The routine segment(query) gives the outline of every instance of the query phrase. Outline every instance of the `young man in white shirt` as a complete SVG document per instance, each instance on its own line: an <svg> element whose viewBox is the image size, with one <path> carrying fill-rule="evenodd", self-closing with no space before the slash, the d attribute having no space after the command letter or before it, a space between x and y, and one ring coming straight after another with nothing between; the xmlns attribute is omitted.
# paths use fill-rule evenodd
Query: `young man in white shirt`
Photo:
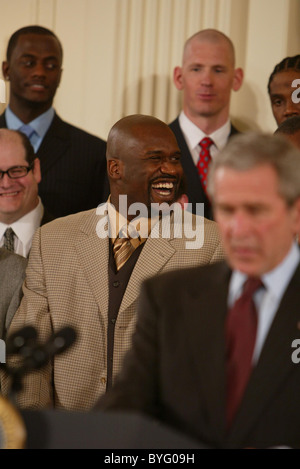
<svg viewBox="0 0 300 469"><path fill-rule="evenodd" d="M175 67L173 76L175 87L183 92L183 108L181 113L170 125L177 139L182 155L182 164L186 178L188 201L193 204L193 210L195 214L195 203L204 203L205 217L212 218L211 206L198 170L199 160L201 150L200 143L203 139L209 137L212 141L210 148L210 157L213 158L226 144L230 136L238 132L231 123L229 116L231 91L239 91L243 81L243 72L241 68L235 68L235 54L234 47L230 39L219 31L212 29L206 29L195 34L187 40L184 47L182 65Z"/></svg>

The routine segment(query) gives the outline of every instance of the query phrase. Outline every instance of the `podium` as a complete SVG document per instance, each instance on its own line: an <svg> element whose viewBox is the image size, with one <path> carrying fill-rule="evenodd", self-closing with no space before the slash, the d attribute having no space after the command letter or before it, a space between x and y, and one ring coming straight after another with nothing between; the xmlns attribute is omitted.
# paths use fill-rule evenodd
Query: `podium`
<svg viewBox="0 0 300 469"><path fill-rule="evenodd" d="M26 449L144 449L203 449L205 446L158 422L134 413L106 412L96 412L82 413L51 410L47 411L20 411L21 415L25 424L27 435Z"/></svg>

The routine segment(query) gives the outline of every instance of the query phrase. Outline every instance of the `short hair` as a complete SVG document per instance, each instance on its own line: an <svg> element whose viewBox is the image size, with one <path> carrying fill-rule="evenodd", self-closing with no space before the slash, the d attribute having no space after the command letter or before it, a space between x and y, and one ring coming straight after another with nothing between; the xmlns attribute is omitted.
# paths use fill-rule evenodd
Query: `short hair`
<svg viewBox="0 0 300 469"><path fill-rule="evenodd" d="M30 26L24 27L18 30L10 37L7 48L6 55L7 61L9 61L16 46L19 38L21 35L34 34L54 37L57 41L58 42L61 53L61 57L63 58L63 50L62 45L60 41L56 35L50 30L44 27L36 25L34 25Z"/></svg>
<svg viewBox="0 0 300 469"><path fill-rule="evenodd" d="M252 133L238 134L231 138L224 150L220 152L212 162L209 172L208 181L208 192L213 201L214 191L214 178L217 170L222 167L229 168L239 171L246 171L258 166L267 165L272 166L278 176L279 184L278 190L280 195L286 201L287 205L292 205L300 196L300 151L294 145L281 135L265 134Z"/></svg>
<svg viewBox="0 0 300 469"><path fill-rule="evenodd" d="M269 78L268 85L268 92L270 95L270 86L273 79L276 74L282 72L282 71L293 70L299 72L300 72L300 55L296 55L294 56L285 58L275 66Z"/></svg>
<svg viewBox="0 0 300 469"><path fill-rule="evenodd" d="M277 134L281 133L282 134L289 135L293 135L299 131L300 131L300 117L298 114L297 116L293 116L288 118L281 123L278 127L274 133Z"/></svg>
<svg viewBox="0 0 300 469"><path fill-rule="evenodd" d="M36 158L36 153L35 155L34 149L30 141L27 136L23 133L17 130L12 130L6 129L2 128L4 129L0 129L0 143L2 139L4 140L8 140L9 138L13 140L15 136L19 137L21 141L21 143L25 151L25 158L29 165L33 163Z"/></svg>

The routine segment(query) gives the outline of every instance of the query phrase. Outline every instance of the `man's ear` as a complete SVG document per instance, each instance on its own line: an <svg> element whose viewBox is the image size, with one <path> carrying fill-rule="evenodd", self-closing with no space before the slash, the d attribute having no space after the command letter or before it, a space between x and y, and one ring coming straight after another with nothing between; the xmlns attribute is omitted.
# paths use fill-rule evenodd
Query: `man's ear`
<svg viewBox="0 0 300 469"><path fill-rule="evenodd" d="M183 88L183 81L182 76L183 78L182 71L182 67L176 66L173 73L173 80L175 85L178 90L182 90Z"/></svg>
<svg viewBox="0 0 300 469"><path fill-rule="evenodd" d="M108 176L113 179L118 180L116 179L121 179L122 175L122 163L120 160L114 159L110 159L109 161L108 159L107 166Z"/></svg>
<svg viewBox="0 0 300 469"><path fill-rule="evenodd" d="M238 91L242 85L244 76L243 70L240 68L238 68L234 70L234 75L232 88L234 91Z"/></svg>
<svg viewBox="0 0 300 469"><path fill-rule="evenodd" d="M33 165L33 175L38 185L40 183L42 178L41 177L41 173L40 162L39 158L35 158Z"/></svg>
<svg viewBox="0 0 300 469"><path fill-rule="evenodd" d="M2 64L2 73L5 80L9 80L9 65L7 61L3 61Z"/></svg>
<svg viewBox="0 0 300 469"><path fill-rule="evenodd" d="M294 208L293 212L295 227L296 234L298 235L299 245L300 243L300 198L299 198L295 201L293 209Z"/></svg>

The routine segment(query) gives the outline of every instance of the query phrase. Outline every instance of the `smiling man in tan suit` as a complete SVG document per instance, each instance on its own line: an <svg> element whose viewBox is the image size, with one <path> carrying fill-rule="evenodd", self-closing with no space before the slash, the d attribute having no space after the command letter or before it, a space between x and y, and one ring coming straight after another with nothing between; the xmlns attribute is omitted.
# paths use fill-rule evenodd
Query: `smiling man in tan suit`
<svg viewBox="0 0 300 469"><path fill-rule="evenodd" d="M23 390L18 399L20 407L52 407L69 410L89 410L111 385L115 376L120 370L125 352L129 349L135 325L140 286L143 280L162 272L189 266L213 263L223 257L218 230L214 222L184 212L189 219L188 226L200 227L204 233L203 245L191 250L185 225L171 216L171 232L165 236L158 231L166 218L155 213L151 220L149 211L152 203L161 204L166 201L165 208L177 200L182 176L180 153L175 137L167 125L152 116L132 115L122 119L114 125L108 136L107 163L111 194L108 204L97 209L56 220L38 230L33 243L24 290L24 298L12 324L11 332L25 325L33 325L38 329L40 340L45 341L50 334L65 325L73 326L78 334L77 342L68 352L55 358L44 370L36 372L26 377ZM126 196L128 208L138 202L140 208L146 207L147 213L134 224L133 216L124 210L120 196ZM122 246L122 234L124 227L132 233ZM179 228L184 228L181 237Z"/></svg>

